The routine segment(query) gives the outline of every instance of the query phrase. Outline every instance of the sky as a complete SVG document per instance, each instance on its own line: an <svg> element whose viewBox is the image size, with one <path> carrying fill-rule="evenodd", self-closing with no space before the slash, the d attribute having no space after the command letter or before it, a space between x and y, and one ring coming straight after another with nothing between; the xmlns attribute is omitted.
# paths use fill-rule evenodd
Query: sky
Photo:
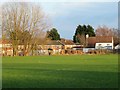
<svg viewBox="0 0 120 90"><path fill-rule="evenodd" d="M72 39L75 32L76 28L78 25L82 25L84 24L93 26L93 27L96 31L96 27L105 25L111 28L118 28L118 4L117 0L98 0L97 2L94 0L69 0L71 1L65 0L56 0L58 1L52 0L42 0L37 4L39 4L45 13L49 18L51 25L51 27L53 27L57 29L60 34L61 38ZM27 1L38 2L38 0L37 0L29 0ZM7 1L16 1L14 0L4 0Z"/></svg>
<svg viewBox="0 0 120 90"><path fill-rule="evenodd" d="M116 2L42 2L41 5L43 9L48 15L49 16L52 23L52 26L56 28L62 37L69 39L72 39L75 32L76 28L78 25L82 25L84 24L93 26L96 31L96 29L98 26L102 26L105 25L111 28L118 28L118 3Z"/></svg>

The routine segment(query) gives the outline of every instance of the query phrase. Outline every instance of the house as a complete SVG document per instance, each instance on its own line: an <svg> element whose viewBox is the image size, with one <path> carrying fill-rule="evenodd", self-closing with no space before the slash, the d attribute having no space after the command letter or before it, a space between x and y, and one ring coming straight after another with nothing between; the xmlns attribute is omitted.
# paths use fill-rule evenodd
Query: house
<svg viewBox="0 0 120 90"><path fill-rule="evenodd" d="M40 43L39 44L38 43L37 50L33 50L27 53L27 55L33 55L34 52L34 55L42 55L40 54L44 55L48 55L49 54L49 50L52 50L52 54L60 54L61 52L65 52L65 50L73 50L73 48L76 49L77 48L78 50L79 45L76 45L72 40L62 39L60 40L49 40L45 41L45 43L44 44ZM12 43L8 40L1 40L0 43L1 52L0 53L1 55L6 56L6 55L9 56L13 56L13 52ZM22 56L23 56L23 51L22 50L24 49L24 45L18 45L18 54ZM31 48L31 45L30 46Z"/></svg>
<svg viewBox="0 0 120 90"><path fill-rule="evenodd" d="M113 37L109 36L98 36L94 37L88 37L87 39L87 43L88 47L92 47L93 48L94 47L96 49L113 49L114 48L113 44L114 46L113 41Z"/></svg>
<svg viewBox="0 0 120 90"><path fill-rule="evenodd" d="M96 44L95 48L98 49L113 49L114 48L113 37L103 36L101 37L97 37L96 40Z"/></svg>
<svg viewBox="0 0 120 90"><path fill-rule="evenodd" d="M41 46L43 45L38 45L42 48L41 49L42 54L44 52L46 54L48 54L48 49L52 49L54 51L51 53L56 54L58 54L62 51L64 50L71 49L75 46L76 46L72 40L63 39L63 38L60 40L51 40L47 41L45 45Z"/></svg>
<svg viewBox="0 0 120 90"><path fill-rule="evenodd" d="M54 41L51 40L49 41L47 41L45 45L38 45L41 47L41 51L45 53L43 54L48 54L48 49L52 49L54 51L51 53L55 54L60 53L60 52L62 49L63 45L57 40L52 40Z"/></svg>
<svg viewBox="0 0 120 90"><path fill-rule="evenodd" d="M0 55L1 55L5 56L3 55L12 56L13 54L13 50L11 42L8 40L2 40L1 38L0 43Z"/></svg>
<svg viewBox="0 0 120 90"><path fill-rule="evenodd" d="M64 49L70 49L76 46L78 46L71 40L69 40L62 38L61 39L59 42L64 46Z"/></svg>

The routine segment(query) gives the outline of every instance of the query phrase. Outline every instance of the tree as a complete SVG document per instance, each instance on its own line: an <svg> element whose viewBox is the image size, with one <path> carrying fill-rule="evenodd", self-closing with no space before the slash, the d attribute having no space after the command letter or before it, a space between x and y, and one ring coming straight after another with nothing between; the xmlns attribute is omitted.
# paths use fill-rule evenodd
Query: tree
<svg viewBox="0 0 120 90"><path fill-rule="evenodd" d="M91 38L91 36L95 36L95 34L94 30L92 26L88 25L87 28L86 34L88 34Z"/></svg>
<svg viewBox="0 0 120 90"><path fill-rule="evenodd" d="M90 36L95 36L94 30L92 26L88 25L87 26L85 25L81 26L83 25L78 25L77 29L76 27L75 35L73 37L73 41L76 43L84 44L83 41L84 43L86 39L86 35L88 34ZM85 38L85 39L81 39L84 38Z"/></svg>
<svg viewBox="0 0 120 90"><path fill-rule="evenodd" d="M48 37L49 38L52 40L60 40L60 35L57 30L56 28L53 28L49 31L47 31Z"/></svg>
<svg viewBox="0 0 120 90"><path fill-rule="evenodd" d="M95 34L96 32L96 36L113 36L113 34L112 29L107 27L108 26L103 25L105 26L100 26L97 28Z"/></svg>
<svg viewBox="0 0 120 90"><path fill-rule="evenodd" d="M120 44L119 43L119 34L117 33L119 33L117 29L111 28L108 27L104 25L105 26L100 26L97 28L95 34L96 32L96 36L109 36L113 37L114 41L114 45Z"/></svg>
<svg viewBox="0 0 120 90"><path fill-rule="evenodd" d="M42 35L42 31L43 32L48 29L48 25L46 17L44 13L40 7L35 4L27 3L23 2L19 3L21 2L15 2L13 3L6 3L3 5L2 12L2 31L4 36L5 34L7 38L11 40L13 49L13 54L14 56L18 55L18 46L19 44L23 44L24 45L23 52L24 50L24 55L25 55L31 51L32 47L32 45L38 44L36 43L39 41L34 38L41 38L41 36L45 37Z"/></svg>

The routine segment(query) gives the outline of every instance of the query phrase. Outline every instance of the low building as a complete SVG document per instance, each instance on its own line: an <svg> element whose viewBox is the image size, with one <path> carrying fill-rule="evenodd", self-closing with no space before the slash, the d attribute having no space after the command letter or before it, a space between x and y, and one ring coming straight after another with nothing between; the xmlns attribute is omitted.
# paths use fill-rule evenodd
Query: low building
<svg viewBox="0 0 120 90"><path fill-rule="evenodd" d="M10 56L14 55L13 54L13 50L11 42L8 40L0 40L0 55L7 56L5 55Z"/></svg>
<svg viewBox="0 0 120 90"><path fill-rule="evenodd" d="M51 41L47 41L45 45L42 46L41 44L41 51L42 51L46 54L48 54L48 49L52 49L54 51L51 53L55 54L59 54L62 49L63 45L57 40L53 40Z"/></svg>
<svg viewBox="0 0 120 90"><path fill-rule="evenodd" d="M63 38L59 41L64 47L64 49L70 49L76 46L77 46L72 40L68 40Z"/></svg>
<svg viewBox="0 0 120 90"><path fill-rule="evenodd" d="M38 48L27 53L27 55L33 55L34 52L34 55L48 55L49 54L49 50L47 49L51 49L52 50L52 54L60 54L62 51L65 52L65 50L71 50L69 49L73 50L73 48L77 50L79 49L77 48L81 45L76 45L72 40L63 39L59 40L50 40L46 41L46 43L42 45L41 43L36 47ZM0 54L4 56L13 56L13 50L12 43L8 40L1 40L0 42L0 46L1 50ZM18 54L18 55L23 56L24 56L23 49L24 49L24 45L18 45L18 52L17 50ZM31 45L30 46L31 48Z"/></svg>
<svg viewBox="0 0 120 90"><path fill-rule="evenodd" d="M114 40L113 42L113 37L109 36L97 36L95 37L91 37L87 38L88 46L89 47L93 48L94 47L96 49L113 49L114 47L114 42L113 44Z"/></svg>

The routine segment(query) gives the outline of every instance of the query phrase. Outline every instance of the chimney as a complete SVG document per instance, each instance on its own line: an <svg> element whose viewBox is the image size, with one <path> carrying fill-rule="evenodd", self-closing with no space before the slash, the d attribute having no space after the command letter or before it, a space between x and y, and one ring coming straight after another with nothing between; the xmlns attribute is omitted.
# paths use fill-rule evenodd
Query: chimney
<svg viewBox="0 0 120 90"><path fill-rule="evenodd" d="M89 38L89 34L88 35L87 33L86 38Z"/></svg>

